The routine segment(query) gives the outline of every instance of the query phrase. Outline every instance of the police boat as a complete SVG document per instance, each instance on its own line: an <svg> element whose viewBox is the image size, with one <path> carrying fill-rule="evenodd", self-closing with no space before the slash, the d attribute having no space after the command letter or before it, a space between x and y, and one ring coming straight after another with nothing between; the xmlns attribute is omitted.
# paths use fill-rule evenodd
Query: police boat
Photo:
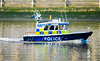
<svg viewBox="0 0 100 61"><path fill-rule="evenodd" d="M23 38L24 41L63 41L74 40L78 39L87 40L88 37L92 35L90 34L94 33L92 31L78 32L70 32L68 28L69 22L67 20L67 16L65 21L63 18L63 16L61 13L61 18L57 19L51 19L52 16L50 14L50 20L46 21L43 20L41 16L40 12L36 11L32 17L30 19L35 17L36 23L36 25L35 32L25 32L28 33L24 35ZM66 17L66 14L65 15Z"/></svg>

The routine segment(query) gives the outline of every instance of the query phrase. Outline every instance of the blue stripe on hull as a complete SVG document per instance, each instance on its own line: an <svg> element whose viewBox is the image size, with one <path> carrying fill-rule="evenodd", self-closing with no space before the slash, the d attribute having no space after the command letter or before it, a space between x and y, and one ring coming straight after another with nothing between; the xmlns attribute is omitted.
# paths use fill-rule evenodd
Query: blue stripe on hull
<svg viewBox="0 0 100 61"><path fill-rule="evenodd" d="M24 37L24 41L62 41L71 40L78 39L82 39L86 40L92 33L93 32L85 32L87 33L82 33L72 34L68 34L58 35L44 36L28 36Z"/></svg>

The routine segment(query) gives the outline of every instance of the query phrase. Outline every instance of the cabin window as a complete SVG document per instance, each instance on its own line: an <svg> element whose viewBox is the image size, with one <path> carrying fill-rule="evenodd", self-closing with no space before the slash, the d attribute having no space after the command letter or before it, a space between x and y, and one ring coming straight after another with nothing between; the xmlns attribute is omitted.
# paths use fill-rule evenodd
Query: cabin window
<svg viewBox="0 0 100 61"><path fill-rule="evenodd" d="M56 25L55 30L58 30L58 26L57 27Z"/></svg>
<svg viewBox="0 0 100 61"><path fill-rule="evenodd" d="M50 30L54 30L54 26L53 24L50 28Z"/></svg>
<svg viewBox="0 0 100 61"><path fill-rule="evenodd" d="M44 30L48 30L48 26L45 26Z"/></svg>
<svg viewBox="0 0 100 61"><path fill-rule="evenodd" d="M61 30L63 30L63 25L60 25L59 28Z"/></svg>
<svg viewBox="0 0 100 61"><path fill-rule="evenodd" d="M58 30L58 26L56 26L52 25L51 27L50 25L50 30Z"/></svg>

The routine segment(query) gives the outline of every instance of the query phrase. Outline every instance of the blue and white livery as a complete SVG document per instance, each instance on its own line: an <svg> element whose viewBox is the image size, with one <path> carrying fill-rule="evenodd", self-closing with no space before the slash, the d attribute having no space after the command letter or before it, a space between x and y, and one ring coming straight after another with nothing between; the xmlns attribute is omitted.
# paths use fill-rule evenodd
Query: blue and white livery
<svg viewBox="0 0 100 61"><path fill-rule="evenodd" d="M52 19L51 21L51 17L50 15L50 20L46 21L43 21L42 17L41 19L41 15L37 10L32 18L31 16L32 19L34 16L37 23L36 24L35 32L26 32L29 33L33 33L31 34L27 34L23 36L24 41L65 41L69 40L82 39L86 40L90 35L91 37L92 31L86 32L75 32L73 33L69 31L68 26L70 23L66 20L68 19L64 20L62 15L62 20L61 18L57 19Z"/></svg>

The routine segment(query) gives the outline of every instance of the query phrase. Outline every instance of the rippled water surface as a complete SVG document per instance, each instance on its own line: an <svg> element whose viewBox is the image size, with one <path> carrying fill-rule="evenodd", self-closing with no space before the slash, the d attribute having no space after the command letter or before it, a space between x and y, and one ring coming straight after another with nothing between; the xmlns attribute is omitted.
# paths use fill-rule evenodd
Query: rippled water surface
<svg viewBox="0 0 100 61"><path fill-rule="evenodd" d="M89 42L86 44L84 44L76 43L74 39L74 42L60 42L62 41L58 42L31 42L15 41L14 43L14 39L18 39L22 38L26 31L27 32L34 31L35 29L35 22L31 21L0 21L0 38L3 38L13 39L12 41L8 41L5 39L3 42L1 39L0 44L0 61L100 61L100 35L99 37L100 29L100 22L84 22L86 21L80 22L70 22L69 28L70 30L70 32L74 32L87 31L93 31L92 37L91 35L88 39Z"/></svg>

